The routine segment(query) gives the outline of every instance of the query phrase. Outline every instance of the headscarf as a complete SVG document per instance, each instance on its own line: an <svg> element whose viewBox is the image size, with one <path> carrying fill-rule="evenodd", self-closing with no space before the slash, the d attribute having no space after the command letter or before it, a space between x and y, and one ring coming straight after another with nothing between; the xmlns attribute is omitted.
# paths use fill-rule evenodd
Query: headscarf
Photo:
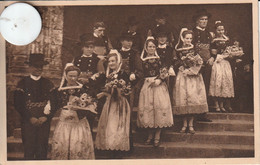
<svg viewBox="0 0 260 165"><path fill-rule="evenodd" d="M147 47L146 49L147 41L150 40L155 40L154 37L150 36L148 36L144 44L144 47L142 53L141 52L141 57L142 61L144 61L150 59L155 59L160 58L156 50L155 51L155 56L149 57L144 57L145 51L147 54Z"/></svg>
<svg viewBox="0 0 260 165"><path fill-rule="evenodd" d="M76 81L76 83L79 85L73 86L66 86L64 87L65 82L67 82L67 78L66 71L65 71L68 67L73 66L74 66L73 63L67 63L64 69L63 75L62 78L60 85L58 89L58 91L69 89L83 88L81 87L84 86L80 83Z"/></svg>
<svg viewBox="0 0 260 165"><path fill-rule="evenodd" d="M178 48L181 43L182 43L182 46L184 41L183 35L183 31L184 32L189 30L186 28L182 28L180 32L180 33L179 37L178 42L175 47L176 50L179 51L192 49L194 46L192 43L191 46L184 48L180 47L182 48Z"/></svg>
<svg viewBox="0 0 260 165"><path fill-rule="evenodd" d="M228 41L229 40L229 36L228 38L225 34L223 34L223 38L214 38L212 41L213 44L215 41ZM224 24L220 21L215 21L215 28L217 28L219 26L224 26Z"/></svg>
<svg viewBox="0 0 260 165"><path fill-rule="evenodd" d="M110 69L108 64L106 72L106 77L107 77L111 74L116 74L121 70L122 62L122 58L120 53L115 49L111 49L109 53L110 54L116 54L117 56L117 62L118 68L114 71L111 73L110 74Z"/></svg>

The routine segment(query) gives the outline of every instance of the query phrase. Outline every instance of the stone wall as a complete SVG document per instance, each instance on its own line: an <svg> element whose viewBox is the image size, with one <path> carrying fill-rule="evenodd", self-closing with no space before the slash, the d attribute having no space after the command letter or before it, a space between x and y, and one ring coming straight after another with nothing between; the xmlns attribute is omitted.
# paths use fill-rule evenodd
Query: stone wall
<svg viewBox="0 0 260 165"><path fill-rule="evenodd" d="M6 43L6 47L7 79L7 106L8 128L8 135L12 135L12 129L19 126L19 120L16 120L20 117L14 109L13 104L13 91L21 77L28 75L27 68L29 67L23 62L28 61L29 53L42 53L45 55L45 59L50 63L44 67L43 76L49 78L57 87L60 81L62 73L61 51L63 42L63 28L64 18L63 14L64 10L64 7L36 7L42 18L42 29L40 34L36 40L32 43L28 45L24 46L17 46Z"/></svg>

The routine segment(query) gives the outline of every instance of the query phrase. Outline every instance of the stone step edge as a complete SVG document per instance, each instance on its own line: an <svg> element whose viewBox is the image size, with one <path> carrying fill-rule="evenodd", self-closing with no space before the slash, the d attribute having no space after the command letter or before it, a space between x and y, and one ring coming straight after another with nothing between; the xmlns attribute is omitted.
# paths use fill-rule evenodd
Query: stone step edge
<svg viewBox="0 0 260 165"><path fill-rule="evenodd" d="M151 149L149 148L157 149L161 148L165 149L174 148L182 148L189 149L193 148L198 149L208 149L213 150L217 149L222 150L239 150L250 151L254 151L254 145L249 145L231 144L191 144L183 142L161 142L160 146L157 148L155 148L151 145L147 145L138 143L134 143L134 148L144 148ZM7 155L10 154L19 153L23 153L21 152L8 152ZM103 151L101 150L96 150L99 151Z"/></svg>
<svg viewBox="0 0 260 165"><path fill-rule="evenodd" d="M196 133L192 135L188 134L186 135L191 136L202 136L200 135L207 136L237 136L250 137L254 137L254 132L248 132L234 131L230 131L214 132L208 132L200 131L196 131ZM172 136L177 135L185 135L187 134L182 134L178 132L174 132L170 130L163 130L163 134L171 134ZM134 134L143 134L143 132L134 130L131 132ZM7 138L7 140L10 139L22 139L20 138L16 138L13 136L11 136ZM93 129L93 132L96 133L97 131L97 129ZM21 128L17 128L17 130L21 131Z"/></svg>

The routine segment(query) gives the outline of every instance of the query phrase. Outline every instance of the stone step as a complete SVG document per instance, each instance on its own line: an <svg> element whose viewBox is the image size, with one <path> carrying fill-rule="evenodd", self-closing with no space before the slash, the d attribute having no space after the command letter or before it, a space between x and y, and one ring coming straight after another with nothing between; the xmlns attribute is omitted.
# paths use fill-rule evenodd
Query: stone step
<svg viewBox="0 0 260 165"><path fill-rule="evenodd" d="M253 114L245 113L224 113L212 112L208 112L207 115L208 118L214 120L214 119L223 120L241 120L250 121L254 121L254 116ZM136 107L134 107L132 111L133 120L137 118L137 114L138 108ZM174 116L174 118L178 118L178 116Z"/></svg>
<svg viewBox="0 0 260 165"><path fill-rule="evenodd" d="M253 114L239 113L218 113L210 112L206 114L209 119L216 120L237 120L242 121L240 120L245 121L254 121L254 116ZM136 107L135 107L132 112L132 118L135 122L137 118L137 111L138 111ZM58 122L59 118L58 119L59 114L58 116L59 113L57 113L53 119L52 122L53 126L54 125ZM176 120L178 120L181 118L178 116L174 116L175 121Z"/></svg>
<svg viewBox="0 0 260 165"><path fill-rule="evenodd" d="M209 144L188 144L184 142L162 142L160 147L156 148L151 145L145 145L137 143L134 144L134 148L132 152L121 154L122 158L127 159L141 159L162 158L226 158L249 157L254 157L254 146L250 145L243 145L225 144L221 145ZM23 154L22 152L8 152L7 157L8 155L8 160L22 160ZM109 151L105 151L95 150L96 159L109 159ZM50 158L50 152L47 157Z"/></svg>
<svg viewBox="0 0 260 165"><path fill-rule="evenodd" d="M206 116L210 119L215 120L215 119L222 120L237 120L242 121L240 120L245 121L254 121L254 116L253 114L239 113L219 113L210 112L206 114L208 115Z"/></svg>
<svg viewBox="0 0 260 165"><path fill-rule="evenodd" d="M194 123L194 127L196 131L212 132L231 131L249 132L253 132L254 130L254 123L253 121L233 120L218 120L216 119L211 122L196 122ZM174 125L173 127L169 128L166 129L169 130L170 130L174 132L179 132L182 126L182 121L180 120L175 120ZM15 128L13 132L13 136L16 138L21 138L21 128ZM58 121L59 121L58 118L54 118L51 124L52 125L51 127L50 136L52 136L53 132ZM132 121L133 130L137 130L136 121ZM96 125L97 127L97 122Z"/></svg>
<svg viewBox="0 0 260 165"><path fill-rule="evenodd" d="M233 144L250 145L254 145L254 133L252 132L202 132L198 131L194 134L173 132L169 130L163 130L161 136L161 141L164 142L185 142L191 144L197 144L195 143L202 144ZM9 137L8 138L7 143L8 152L16 152L23 151L23 147L21 138ZM139 130L137 131L133 131L133 141L137 143L143 143L146 138L147 138L147 134L146 130ZM95 139L96 134L96 130L94 130L93 133L93 139ZM50 135L49 144L50 142L50 145L52 140ZM51 145L48 147L51 148Z"/></svg>

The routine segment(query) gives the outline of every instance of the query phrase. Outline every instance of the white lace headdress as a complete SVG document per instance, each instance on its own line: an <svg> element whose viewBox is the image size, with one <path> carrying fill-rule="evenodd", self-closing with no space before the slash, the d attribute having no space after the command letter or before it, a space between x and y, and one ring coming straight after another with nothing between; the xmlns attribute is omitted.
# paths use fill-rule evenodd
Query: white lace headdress
<svg viewBox="0 0 260 165"><path fill-rule="evenodd" d="M64 70L62 78L60 85L58 89L59 91L69 89L82 88L83 85L80 83L76 81L76 83L79 85L73 86L64 86L64 85L67 80L67 76L65 71L68 67L73 66L73 63L67 63L64 69Z"/></svg>
<svg viewBox="0 0 260 165"><path fill-rule="evenodd" d="M182 48L183 47L179 48L178 48L182 41L182 44L184 42L183 33L183 32L189 30L186 28L182 28L180 32L180 33L179 37L178 42L175 47L176 50L179 51L191 49L195 46L192 44L188 47Z"/></svg>
<svg viewBox="0 0 260 165"><path fill-rule="evenodd" d="M153 59L160 58L156 50L155 51L155 56L148 57L144 57L145 51L147 54L147 47L146 49L147 41L150 40L155 40L154 37L150 36L148 36L144 44L144 46L143 50L141 54L141 59L144 61L149 59Z"/></svg>

